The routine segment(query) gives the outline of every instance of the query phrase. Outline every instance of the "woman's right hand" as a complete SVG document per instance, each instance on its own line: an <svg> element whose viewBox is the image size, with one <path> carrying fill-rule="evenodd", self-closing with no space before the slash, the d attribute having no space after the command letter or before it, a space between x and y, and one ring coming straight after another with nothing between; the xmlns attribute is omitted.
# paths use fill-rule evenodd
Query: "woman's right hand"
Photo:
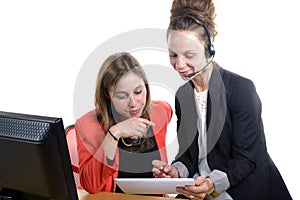
<svg viewBox="0 0 300 200"><path fill-rule="evenodd" d="M154 160L152 161L153 169L152 167L153 176L156 178L179 178L179 174L178 170L174 167L162 161L158 160Z"/></svg>
<svg viewBox="0 0 300 200"><path fill-rule="evenodd" d="M154 125L154 123L144 118L130 118L118 123L110 128L110 130L114 135L116 137L119 139L120 138L128 138L135 139L143 137L145 137L148 131L148 127Z"/></svg>

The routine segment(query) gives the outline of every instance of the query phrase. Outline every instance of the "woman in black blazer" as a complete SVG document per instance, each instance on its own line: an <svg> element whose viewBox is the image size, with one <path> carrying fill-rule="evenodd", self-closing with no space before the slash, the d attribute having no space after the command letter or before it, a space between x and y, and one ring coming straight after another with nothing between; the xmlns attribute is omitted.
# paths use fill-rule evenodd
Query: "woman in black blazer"
<svg viewBox="0 0 300 200"><path fill-rule="evenodd" d="M180 87L176 92L175 107L178 120L177 125L179 151L171 166L159 161L153 161L153 176L174 177L194 177L196 186L189 186L178 188L178 192L191 199L223 199L252 200L271 200L275 199L286 200L292 199L286 186L278 170L269 155L267 150L261 114L262 107L253 82L248 79L221 68L213 59L215 53L212 42L216 34L214 21L215 9L212 0L174 0L171 11L171 18L167 34L170 62L174 68L187 83Z"/></svg>

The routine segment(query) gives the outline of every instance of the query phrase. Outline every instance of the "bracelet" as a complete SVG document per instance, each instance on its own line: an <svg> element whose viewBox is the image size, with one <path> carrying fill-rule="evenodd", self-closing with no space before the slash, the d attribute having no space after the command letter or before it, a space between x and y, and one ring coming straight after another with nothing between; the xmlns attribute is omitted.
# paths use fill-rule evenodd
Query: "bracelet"
<svg viewBox="0 0 300 200"><path fill-rule="evenodd" d="M212 189L206 193L212 196L214 198L218 197L219 195L215 190L214 184L212 188ZM208 181L206 179L205 181L209 187L209 185L210 185ZM209 178L209 176L205 177L208 178Z"/></svg>
<svg viewBox="0 0 300 200"><path fill-rule="evenodd" d="M115 141L119 141L118 140L110 131L109 129L108 132L111 136L112 136Z"/></svg>
<svg viewBox="0 0 300 200"><path fill-rule="evenodd" d="M209 194L214 198L219 197L217 196L221 195L214 190L210 193L207 194Z"/></svg>

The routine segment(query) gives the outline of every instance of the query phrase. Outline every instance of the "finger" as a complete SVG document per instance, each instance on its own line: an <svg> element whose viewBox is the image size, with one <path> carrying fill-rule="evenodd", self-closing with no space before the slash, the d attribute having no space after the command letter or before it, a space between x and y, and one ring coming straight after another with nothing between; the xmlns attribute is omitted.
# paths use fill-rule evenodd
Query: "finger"
<svg viewBox="0 0 300 200"><path fill-rule="evenodd" d="M142 137L147 137L148 129L147 127L139 126L135 129L138 129L136 130L142 134Z"/></svg>
<svg viewBox="0 0 300 200"><path fill-rule="evenodd" d="M197 197L191 194L187 197L190 199L197 199Z"/></svg>
<svg viewBox="0 0 300 200"><path fill-rule="evenodd" d="M203 187L205 183L205 188L207 188L206 184L205 182L201 182L203 183L199 186L191 186L177 187L176 190L177 192L182 194L189 198L191 198L190 194L191 195L195 196L192 198L194 199L204 199L206 195L207 190ZM202 178L198 179L201 180L202 180Z"/></svg>
<svg viewBox="0 0 300 200"><path fill-rule="evenodd" d="M192 194L188 194L190 195L186 195L186 197L192 200L201 199L203 198L198 198L198 197Z"/></svg>
<svg viewBox="0 0 300 200"><path fill-rule="evenodd" d="M195 185L198 186L199 186L205 181L205 177L199 176L198 176L195 181Z"/></svg>
<svg viewBox="0 0 300 200"><path fill-rule="evenodd" d="M185 187L176 187L176 192L180 193L181 194L185 194L186 193L187 195L187 191L183 188Z"/></svg>
<svg viewBox="0 0 300 200"><path fill-rule="evenodd" d="M153 166L152 171L155 176L159 176L158 175L161 171L155 167L154 168Z"/></svg>
<svg viewBox="0 0 300 200"><path fill-rule="evenodd" d="M163 166L163 169L165 173L168 173L172 171L172 166L170 165L167 165Z"/></svg>
<svg viewBox="0 0 300 200"><path fill-rule="evenodd" d="M170 176L166 174L164 170L164 167L167 166L167 163L157 160L153 160L152 163L152 164L154 167L152 171L154 172L155 176L156 177L160 178L164 177L168 177Z"/></svg>
<svg viewBox="0 0 300 200"><path fill-rule="evenodd" d="M138 133L134 135L137 136L137 139L140 138L144 137L144 134L142 132L138 132Z"/></svg>
<svg viewBox="0 0 300 200"><path fill-rule="evenodd" d="M184 188L189 194L191 193L195 194L206 193L207 191L207 184L205 183L203 184L202 184L199 186L185 186Z"/></svg>
<svg viewBox="0 0 300 200"><path fill-rule="evenodd" d="M137 131L135 132L132 134L131 134L125 138L131 138L129 139L135 140L143 137L143 134Z"/></svg>
<svg viewBox="0 0 300 200"><path fill-rule="evenodd" d="M142 133L143 137L144 136L146 132L146 128L142 126L138 125L140 126L137 126L136 130L141 133Z"/></svg>
<svg viewBox="0 0 300 200"><path fill-rule="evenodd" d="M140 138L137 136L132 136L128 138L131 138L129 139L136 140Z"/></svg>
<svg viewBox="0 0 300 200"><path fill-rule="evenodd" d="M167 165L167 163L159 160L153 160L152 163L153 166L160 170L161 169L166 165Z"/></svg>
<svg viewBox="0 0 300 200"><path fill-rule="evenodd" d="M148 128L150 125L144 123L140 123L139 121L138 126L139 127L140 127L144 129L148 129Z"/></svg>
<svg viewBox="0 0 300 200"><path fill-rule="evenodd" d="M176 187L176 192L181 194L187 197L188 199L191 194L190 192L185 190L184 187Z"/></svg>
<svg viewBox="0 0 300 200"><path fill-rule="evenodd" d="M165 165L160 168L161 172L161 176L164 177L168 178L172 177L171 172L172 174L172 166L168 165Z"/></svg>
<svg viewBox="0 0 300 200"><path fill-rule="evenodd" d="M177 192L184 195L185 196L190 199L204 199L206 195L206 193L196 193L186 190L185 187L176 187L176 192Z"/></svg>
<svg viewBox="0 0 300 200"><path fill-rule="evenodd" d="M147 125L138 122L138 124L136 124L136 125L132 127L132 134L134 134L134 136L145 137L146 137L148 130L147 132L148 128L147 130Z"/></svg>
<svg viewBox="0 0 300 200"><path fill-rule="evenodd" d="M195 186L197 186L198 193L199 192L206 192L211 188L213 187L213 183L211 184L210 185L210 180L207 178L200 176L195 180Z"/></svg>
<svg viewBox="0 0 300 200"><path fill-rule="evenodd" d="M189 193L198 193L202 191L200 189L199 186L185 186L184 189Z"/></svg>
<svg viewBox="0 0 300 200"><path fill-rule="evenodd" d="M164 169L164 165L160 170L160 172L158 176L160 178L166 177L167 175L167 174Z"/></svg>
<svg viewBox="0 0 300 200"><path fill-rule="evenodd" d="M155 124L155 123L147 119L143 118L137 118L138 121L143 123L144 124L152 126L156 125Z"/></svg>

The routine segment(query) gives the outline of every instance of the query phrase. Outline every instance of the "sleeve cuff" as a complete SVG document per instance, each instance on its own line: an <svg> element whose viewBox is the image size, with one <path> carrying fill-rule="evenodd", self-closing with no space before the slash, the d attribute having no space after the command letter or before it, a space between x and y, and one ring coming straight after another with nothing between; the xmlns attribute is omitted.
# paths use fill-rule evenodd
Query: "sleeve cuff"
<svg viewBox="0 0 300 200"><path fill-rule="evenodd" d="M171 165L176 168L178 170L179 174L180 177L183 178L187 178L189 176L189 172L185 165L181 162L176 162Z"/></svg>
<svg viewBox="0 0 300 200"><path fill-rule="evenodd" d="M214 191L218 193L219 194L227 190L230 186L229 180L226 173L219 170L214 170L208 175L209 179L210 177L214 183L215 189Z"/></svg>

